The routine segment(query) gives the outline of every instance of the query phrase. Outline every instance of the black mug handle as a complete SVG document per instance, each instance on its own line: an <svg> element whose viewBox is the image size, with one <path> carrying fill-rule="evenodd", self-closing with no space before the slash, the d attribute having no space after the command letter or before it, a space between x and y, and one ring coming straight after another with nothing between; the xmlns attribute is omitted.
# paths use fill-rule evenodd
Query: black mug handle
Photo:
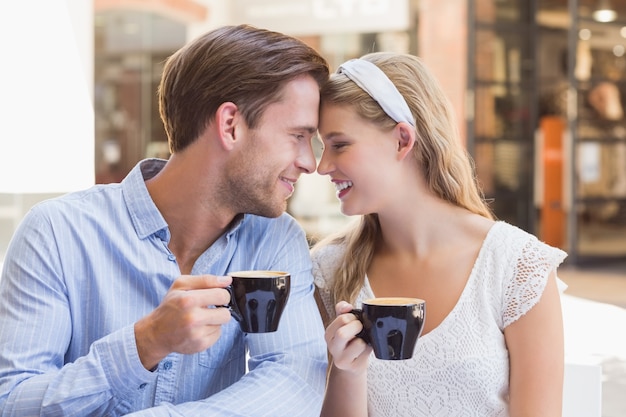
<svg viewBox="0 0 626 417"><path fill-rule="evenodd" d="M224 288L229 292L230 296L230 302L226 305L220 307L228 308L232 316L236 321L241 322L243 321L243 316L238 307L235 298L235 296L232 284L231 284Z"/></svg>
<svg viewBox="0 0 626 417"><path fill-rule="evenodd" d="M361 309L353 309L349 312L356 316L358 320L362 323L363 327L360 332L355 335L355 337L361 338L363 340L368 344L372 344L371 343L370 339L366 331L365 326L363 319L363 310Z"/></svg>

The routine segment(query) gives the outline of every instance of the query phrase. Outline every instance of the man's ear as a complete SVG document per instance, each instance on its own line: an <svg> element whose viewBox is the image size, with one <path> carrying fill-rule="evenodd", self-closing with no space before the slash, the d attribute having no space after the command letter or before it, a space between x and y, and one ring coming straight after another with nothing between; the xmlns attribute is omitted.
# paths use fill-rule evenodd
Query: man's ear
<svg viewBox="0 0 626 417"><path fill-rule="evenodd" d="M416 139L416 134L415 130L412 126L407 123L402 122L398 123L394 129L394 136L396 140L397 144L397 154L398 160L403 160L412 150L415 145Z"/></svg>
<svg viewBox="0 0 626 417"><path fill-rule="evenodd" d="M224 102L217 109L215 117L215 122L220 143L223 148L230 151L235 145L240 127L239 125L242 120L241 115L238 110L237 105L231 102Z"/></svg>

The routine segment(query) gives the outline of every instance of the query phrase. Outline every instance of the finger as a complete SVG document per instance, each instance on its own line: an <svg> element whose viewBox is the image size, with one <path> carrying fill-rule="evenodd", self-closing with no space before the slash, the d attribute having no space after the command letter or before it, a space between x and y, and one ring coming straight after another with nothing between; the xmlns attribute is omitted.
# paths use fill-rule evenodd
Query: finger
<svg viewBox="0 0 626 417"><path fill-rule="evenodd" d="M353 320L348 323L338 328L335 332L332 337L333 339L337 340L344 345L346 345L351 342L362 329L363 327L361 323L357 320Z"/></svg>
<svg viewBox="0 0 626 417"><path fill-rule="evenodd" d="M352 360L355 360L362 356L368 356L363 354L369 354L371 347L365 343L361 338L355 338L348 344L345 350L346 355Z"/></svg>
<svg viewBox="0 0 626 417"><path fill-rule="evenodd" d="M359 369L364 369L367 365L372 348L366 344L362 340L357 338L352 341L343 349L335 352L331 351L335 365L341 369L345 370L350 369L354 370Z"/></svg>
<svg viewBox="0 0 626 417"><path fill-rule="evenodd" d="M329 334L329 337L333 337L339 328L340 328L351 322L356 320L355 316L351 314L342 314L338 316L327 326L326 333Z"/></svg>
<svg viewBox="0 0 626 417"><path fill-rule="evenodd" d="M336 304L335 309L337 315L347 313L354 309L354 307L349 303L345 301L341 301Z"/></svg>
<svg viewBox="0 0 626 417"><path fill-rule="evenodd" d="M353 360L354 365L358 367L366 366L370 356L373 349L370 345L364 344L364 346L362 350L357 350L356 355Z"/></svg>
<svg viewBox="0 0 626 417"><path fill-rule="evenodd" d="M202 321L205 326L220 326L229 323L232 317L230 311L224 308L207 308L202 314Z"/></svg>
<svg viewBox="0 0 626 417"><path fill-rule="evenodd" d="M185 295L190 296L194 298L193 304L196 306L203 307L203 308L213 306L227 306L231 299L230 293L226 289L220 288L210 288L212 289L192 290L188 291Z"/></svg>
<svg viewBox="0 0 626 417"><path fill-rule="evenodd" d="M173 289L184 290L206 289L213 288L224 288L231 284L232 280L231 276L219 276L206 274L204 275L183 275L175 280L172 286Z"/></svg>
<svg viewBox="0 0 626 417"><path fill-rule="evenodd" d="M190 332L201 336L211 329L208 328L212 327L219 327L231 321L231 315L228 309L209 307L210 308L205 307L203 308L198 308L187 314L178 322L178 327L186 332Z"/></svg>
<svg viewBox="0 0 626 417"><path fill-rule="evenodd" d="M352 319L345 324L341 325L342 320L336 320L335 326L329 328L325 335L325 339L328 346L328 350L335 354L345 349L355 338L362 328L362 324L357 320Z"/></svg>
<svg viewBox="0 0 626 417"><path fill-rule="evenodd" d="M171 306L177 310L190 312L197 309L206 309L207 307L222 306L228 305L230 300L230 294L226 289L220 288L210 288L212 289L190 290L177 290L168 292L164 303Z"/></svg>

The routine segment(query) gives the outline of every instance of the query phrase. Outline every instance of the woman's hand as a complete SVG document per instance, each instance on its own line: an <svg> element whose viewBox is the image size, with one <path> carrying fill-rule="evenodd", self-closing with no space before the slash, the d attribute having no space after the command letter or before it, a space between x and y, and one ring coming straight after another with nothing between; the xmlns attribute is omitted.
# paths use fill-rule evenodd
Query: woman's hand
<svg viewBox="0 0 626 417"><path fill-rule="evenodd" d="M325 338L329 351L333 358L333 363L335 367L343 371L355 373L362 373L367 369L368 361L372 348L361 339L355 336L364 328L362 324L351 311L355 307L344 301L340 301L335 308L338 317L327 327L325 334Z"/></svg>

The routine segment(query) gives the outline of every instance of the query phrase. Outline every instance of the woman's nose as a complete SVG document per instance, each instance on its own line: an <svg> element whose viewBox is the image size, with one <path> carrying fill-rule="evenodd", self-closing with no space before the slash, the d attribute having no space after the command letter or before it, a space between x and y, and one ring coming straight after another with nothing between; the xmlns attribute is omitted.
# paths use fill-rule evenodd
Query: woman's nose
<svg viewBox="0 0 626 417"><path fill-rule="evenodd" d="M329 175L332 170L331 166L330 159L325 151L323 151L322 154L321 158L317 167L317 170L318 174L323 175Z"/></svg>

